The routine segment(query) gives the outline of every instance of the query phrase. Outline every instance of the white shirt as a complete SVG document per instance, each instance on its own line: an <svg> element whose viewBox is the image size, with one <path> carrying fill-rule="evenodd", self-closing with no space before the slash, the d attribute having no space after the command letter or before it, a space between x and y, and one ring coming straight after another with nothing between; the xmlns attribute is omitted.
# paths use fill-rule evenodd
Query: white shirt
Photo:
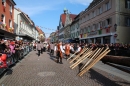
<svg viewBox="0 0 130 86"><path fill-rule="evenodd" d="M60 44L60 51L61 49L62 53L65 53L65 51L64 51L62 46ZM54 49L55 52L57 50L57 46L55 46Z"/></svg>
<svg viewBox="0 0 130 86"><path fill-rule="evenodd" d="M70 50L74 51L74 49L71 45L70 48Z"/></svg>
<svg viewBox="0 0 130 86"><path fill-rule="evenodd" d="M82 47L78 47L78 50L77 48L76 52L80 52L81 48Z"/></svg>

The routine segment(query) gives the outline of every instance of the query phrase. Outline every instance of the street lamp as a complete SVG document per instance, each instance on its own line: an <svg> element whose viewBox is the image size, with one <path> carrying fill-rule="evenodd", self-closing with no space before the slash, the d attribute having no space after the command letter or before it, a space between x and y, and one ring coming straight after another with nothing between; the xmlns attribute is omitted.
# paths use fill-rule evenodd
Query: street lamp
<svg viewBox="0 0 130 86"><path fill-rule="evenodd" d="M115 31L117 31L117 24L114 25Z"/></svg>

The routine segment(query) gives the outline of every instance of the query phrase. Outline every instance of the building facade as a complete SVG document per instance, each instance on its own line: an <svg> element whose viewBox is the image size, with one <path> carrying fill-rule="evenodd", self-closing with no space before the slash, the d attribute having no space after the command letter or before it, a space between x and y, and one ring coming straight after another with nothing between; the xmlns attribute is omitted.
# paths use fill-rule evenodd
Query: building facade
<svg viewBox="0 0 130 86"><path fill-rule="evenodd" d="M14 31L14 6L17 4L12 0L0 0L0 20L1 18L0 23L0 38L3 38L1 39L6 38L4 39L8 38L12 38L12 40L15 36Z"/></svg>
<svg viewBox="0 0 130 86"><path fill-rule="evenodd" d="M59 35L59 41L66 42L70 42L71 40L70 35L71 37L70 33L71 35L70 30L70 26L72 22L73 22L75 17L77 16L74 14L69 13L69 12L65 7L64 12L65 13L61 14L58 28L59 33L58 37Z"/></svg>
<svg viewBox="0 0 130 86"><path fill-rule="evenodd" d="M75 43L79 43L79 36L80 32L79 23L80 12L74 19L75 20L71 23L70 28L71 37L71 41Z"/></svg>
<svg viewBox="0 0 130 86"><path fill-rule="evenodd" d="M23 12L19 9L15 8L14 11L14 22L15 32L17 35L16 39L19 40L21 39L30 41L35 40L36 40L36 34L35 36L36 32L35 34L36 30L35 25L33 21L30 19L28 15Z"/></svg>
<svg viewBox="0 0 130 86"><path fill-rule="evenodd" d="M79 19L80 25L80 39L82 42L93 43L99 43L103 44L108 43L129 43L130 41L128 38L130 36L129 31L130 33L130 0L93 0L91 4L88 7L83 13L80 17L80 21ZM87 36L84 36L85 35Z"/></svg>

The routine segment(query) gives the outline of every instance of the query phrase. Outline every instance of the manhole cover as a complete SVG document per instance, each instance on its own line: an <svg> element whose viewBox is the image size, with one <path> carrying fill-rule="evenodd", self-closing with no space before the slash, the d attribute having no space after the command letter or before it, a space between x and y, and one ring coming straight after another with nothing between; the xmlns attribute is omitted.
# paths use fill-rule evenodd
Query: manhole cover
<svg viewBox="0 0 130 86"><path fill-rule="evenodd" d="M54 76L55 74L55 72L42 72L38 73L38 75L43 77L48 76Z"/></svg>

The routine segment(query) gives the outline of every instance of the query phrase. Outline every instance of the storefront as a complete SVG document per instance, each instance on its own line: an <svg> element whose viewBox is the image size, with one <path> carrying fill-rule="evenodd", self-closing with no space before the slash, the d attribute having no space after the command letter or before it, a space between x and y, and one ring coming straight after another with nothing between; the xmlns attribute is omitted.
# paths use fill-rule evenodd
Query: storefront
<svg viewBox="0 0 130 86"><path fill-rule="evenodd" d="M106 36L104 37L103 38L103 42L104 44L108 44L111 43L111 36Z"/></svg>
<svg viewBox="0 0 130 86"><path fill-rule="evenodd" d="M19 36L18 34L16 38L18 38L18 41L22 39L24 41L31 42L35 39L29 36L30 35L19 34Z"/></svg>
<svg viewBox="0 0 130 86"><path fill-rule="evenodd" d="M0 39L15 39L16 34L6 31L2 29L0 29Z"/></svg>
<svg viewBox="0 0 130 86"><path fill-rule="evenodd" d="M96 39L95 43L101 43L101 37L96 37L98 38L94 38Z"/></svg>

